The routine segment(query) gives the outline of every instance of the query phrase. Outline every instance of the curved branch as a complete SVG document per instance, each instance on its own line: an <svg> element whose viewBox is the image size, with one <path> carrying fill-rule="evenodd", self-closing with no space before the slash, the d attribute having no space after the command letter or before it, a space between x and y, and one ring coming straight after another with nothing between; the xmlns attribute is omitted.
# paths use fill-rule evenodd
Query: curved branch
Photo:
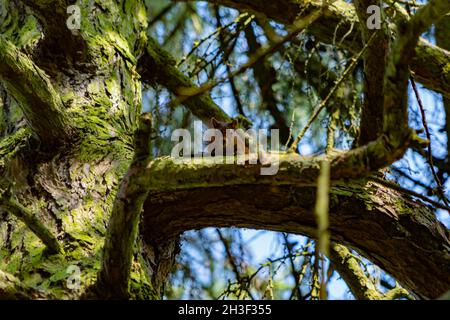
<svg viewBox="0 0 450 320"><path fill-rule="evenodd" d="M61 145L70 138L73 132L69 119L65 113L63 104L60 97L53 87L49 79L44 72L35 65L27 56L22 53L10 42L0 36L0 80L4 83L7 90L19 103L31 127L40 139L44 147L50 149Z"/></svg>
<svg viewBox="0 0 450 320"><path fill-rule="evenodd" d="M236 227L271 230L306 235L310 237L316 237L316 222L312 212L315 202L315 188L318 172L318 162L311 159L281 162L278 176L260 176L258 166L240 166L212 164L205 159L203 165L175 164L168 158L155 160L146 171L150 187L150 193L144 205L144 215L142 231L146 242L156 243L175 238L185 231L210 227ZM435 298L450 288L450 243L448 231L436 218L433 211L421 203L390 189L368 181L342 182L335 179L330 192L330 231L332 240L352 247L396 278L404 287L422 298Z"/></svg>
<svg viewBox="0 0 450 320"><path fill-rule="evenodd" d="M408 291L403 288L397 286L390 290L386 294L382 294L376 287L370 278L365 273L360 266L358 261L348 248L339 244L333 243L330 249L329 259L333 265L349 287L353 295L359 300L392 300L403 297L408 298L410 295Z"/></svg>
<svg viewBox="0 0 450 320"><path fill-rule="evenodd" d="M399 35L394 45L387 66L385 78L384 120L383 130L387 135L394 148L404 143L408 129L408 112L407 107L408 103L407 90L410 73L409 66L415 54L415 48L419 40L420 35L424 32L436 21L450 11L450 3L446 0L432 0L419 9L415 15L407 22L401 22L399 26Z"/></svg>

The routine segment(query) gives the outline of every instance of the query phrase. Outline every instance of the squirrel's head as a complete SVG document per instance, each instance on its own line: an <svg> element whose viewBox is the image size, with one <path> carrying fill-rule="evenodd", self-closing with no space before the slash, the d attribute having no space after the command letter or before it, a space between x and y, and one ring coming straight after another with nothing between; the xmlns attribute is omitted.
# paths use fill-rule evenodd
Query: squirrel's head
<svg viewBox="0 0 450 320"><path fill-rule="evenodd" d="M224 136L226 134L226 130L229 129L236 130L238 127L238 120L236 120L236 119L230 122L228 122L220 121L214 118L211 118L211 124L214 129L217 129L221 131Z"/></svg>

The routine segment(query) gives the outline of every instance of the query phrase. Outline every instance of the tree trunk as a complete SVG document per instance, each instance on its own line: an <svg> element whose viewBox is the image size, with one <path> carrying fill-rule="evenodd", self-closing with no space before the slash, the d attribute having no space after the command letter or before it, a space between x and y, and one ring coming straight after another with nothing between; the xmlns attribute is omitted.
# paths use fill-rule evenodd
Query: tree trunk
<svg viewBox="0 0 450 320"><path fill-rule="evenodd" d="M3 210L0 237L0 269L17 276L24 286L44 289L47 297L79 297L89 285L93 284L100 266L103 245L110 214L120 181L127 170L133 155L133 136L141 109L141 85L140 78L136 71L137 57L144 48L147 19L146 9L141 1L125 1L121 4L109 1L103 1L81 5L81 30L70 31L66 26L68 2L62 1L25 1L43 24L48 38L38 42L40 34L35 18L28 13L19 1L0 0L2 30L19 36L7 38L18 48L33 54L33 62L48 75L49 81L61 98L61 104L76 129L76 137L60 148L43 136L31 135L22 120L24 107L30 102L22 95L14 95L15 91L7 87L2 96L1 121L3 134L10 134L7 140L2 140L1 157L1 166L4 185L12 185L11 192L16 200L39 217L63 245L64 254L55 256L47 252L37 236L19 219ZM131 275L131 290L135 298L156 298L151 288L147 265L141 254L142 247L139 243L134 250L134 262ZM70 275L66 270L72 265L80 267L81 286L79 290L67 289L67 280ZM36 115L41 120L47 116L39 111ZM33 125L28 115L25 120ZM32 103L38 98L30 97Z"/></svg>

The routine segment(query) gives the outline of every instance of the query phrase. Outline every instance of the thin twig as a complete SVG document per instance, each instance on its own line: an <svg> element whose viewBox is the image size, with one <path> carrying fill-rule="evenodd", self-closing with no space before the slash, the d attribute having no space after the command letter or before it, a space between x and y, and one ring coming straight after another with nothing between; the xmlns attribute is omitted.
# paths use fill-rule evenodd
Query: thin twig
<svg viewBox="0 0 450 320"><path fill-rule="evenodd" d="M298 299L302 299L302 294L300 286L300 279L301 277L295 266L295 263L292 254L292 250L291 245L288 238L288 234L286 233L282 233L283 237L285 246L289 255L289 260L291 268L291 271L295 281L295 285L293 290L292 293L296 293Z"/></svg>
<svg viewBox="0 0 450 320"><path fill-rule="evenodd" d="M231 50L227 50L226 40L223 33L219 33L220 49L223 54L223 61L226 67L227 75L229 78L229 84L233 94L234 99L236 103L237 108L240 114L245 117L245 115L242 103L240 99L239 90L238 90L233 77L231 77L232 72L229 59L230 59ZM223 28L219 9L216 5L215 9L216 23L217 28ZM239 33L238 33L234 41L234 46L237 41Z"/></svg>
<svg viewBox="0 0 450 320"><path fill-rule="evenodd" d="M316 119L320 113L326 106L331 98L337 90L342 83L356 66L359 60L364 53L372 42L375 36L378 33L374 33L366 44L360 52L356 56L351 58L351 62L342 75L337 81L329 93L325 98L316 108L305 126L301 131L291 146L289 151L295 151L297 148L300 141L303 137L312 124Z"/></svg>
<svg viewBox="0 0 450 320"><path fill-rule="evenodd" d="M211 90L218 85L227 81L231 77L235 77L243 73L254 65L273 53L278 51L283 44L291 40L306 28L324 14L323 13L323 9L320 9L313 12L308 16L293 24L297 27L285 37L284 37L278 42L267 48L260 50L245 63L235 71L225 77L208 82L199 87L192 87L178 88L177 97L167 104L170 107L177 105L182 104L187 100L200 95Z"/></svg>
<svg viewBox="0 0 450 320"><path fill-rule="evenodd" d="M216 35L221 33L224 30L230 27L235 24L238 24L241 20L249 15L248 13L244 13L239 15L236 19L229 23L225 25L219 27L213 32L207 36L195 42L194 45L188 54L183 57L177 64L176 66L178 67L182 65L202 44Z"/></svg>
<svg viewBox="0 0 450 320"><path fill-rule="evenodd" d="M159 21L169 12L176 6L176 3L170 3L165 7L152 19L150 21L148 24L147 28L149 28Z"/></svg>
<svg viewBox="0 0 450 320"><path fill-rule="evenodd" d="M415 82L412 76L410 76L411 84L417 100L419 107L422 119L422 123L425 130L428 141L429 141L428 146L428 162L435 181L437 185L437 189L441 200L445 203L446 207L449 207L449 204L444 193L442 184L435 170L432 156L431 135L427 124L426 117L423 104Z"/></svg>
<svg viewBox="0 0 450 320"><path fill-rule="evenodd" d="M415 179L406 173L399 169L395 167L390 168L390 170L394 172L398 175L410 181L416 185L421 187L425 189L427 192L431 193L433 190L434 189L430 187L424 183L420 181Z"/></svg>

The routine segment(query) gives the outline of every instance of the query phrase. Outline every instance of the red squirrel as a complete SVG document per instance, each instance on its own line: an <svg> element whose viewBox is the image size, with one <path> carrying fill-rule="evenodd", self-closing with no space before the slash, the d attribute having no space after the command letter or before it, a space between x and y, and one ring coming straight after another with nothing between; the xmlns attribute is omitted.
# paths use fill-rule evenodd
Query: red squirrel
<svg viewBox="0 0 450 320"><path fill-rule="evenodd" d="M256 132L255 133L255 137L245 133L244 130L238 128L238 120L235 119L229 122L220 121L212 117L211 122L212 128L219 130L221 132L223 141L223 150L222 155L227 155L227 149L233 150L232 154L236 156L246 156L245 163L249 163L253 164L260 163L264 164L266 158L266 153L261 150L257 151ZM212 136L209 143L207 149L213 157L216 154L213 143L216 137Z"/></svg>

